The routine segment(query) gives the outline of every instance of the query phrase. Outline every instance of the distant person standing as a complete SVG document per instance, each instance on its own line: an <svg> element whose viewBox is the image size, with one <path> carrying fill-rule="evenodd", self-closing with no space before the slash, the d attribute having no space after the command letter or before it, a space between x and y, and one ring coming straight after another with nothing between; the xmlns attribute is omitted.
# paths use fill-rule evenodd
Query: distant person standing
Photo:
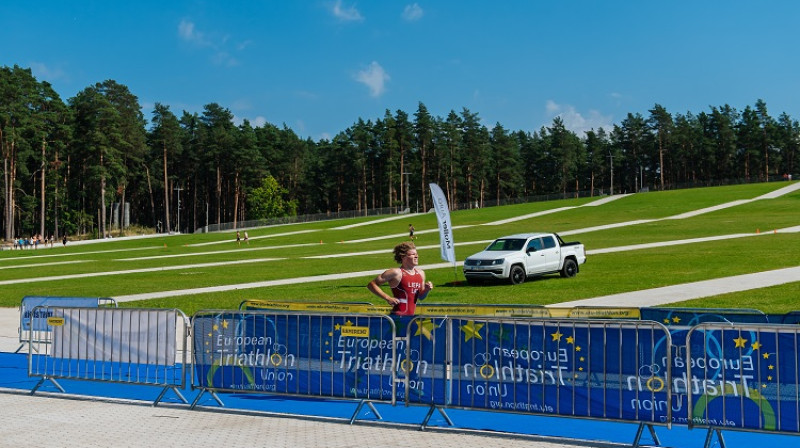
<svg viewBox="0 0 800 448"><path fill-rule="evenodd" d="M426 282L424 270L418 268L418 255L414 244L410 242L404 242L394 247L394 260L400 263L400 267L388 269L374 279L367 285L367 289L393 306L392 315L407 316L414 316L417 301L425 299L428 294L433 288L432 282ZM390 286L392 295L388 295L380 287L386 283Z"/></svg>
<svg viewBox="0 0 800 448"><path fill-rule="evenodd" d="M414 235L415 229L413 225L414 224L409 224L409 237L411 241L415 240L415 236Z"/></svg>
<svg viewBox="0 0 800 448"><path fill-rule="evenodd" d="M237 231L236 234L236 241L238 246L242 245L241 244L241 236L239 231Z"/></svg>
<svg viewBox="0 0 800 448"><path fill-rule="evenodd" d="M247 245L249 245L249 236L247 231L244 231L244 240Z"/></svg>
<svg viewBox="0 0 800 448"><path fill-rule="evenodd" d="M68 242L66 234L63 236L62 243L64 247L67 245L67 240Z"/></svg>

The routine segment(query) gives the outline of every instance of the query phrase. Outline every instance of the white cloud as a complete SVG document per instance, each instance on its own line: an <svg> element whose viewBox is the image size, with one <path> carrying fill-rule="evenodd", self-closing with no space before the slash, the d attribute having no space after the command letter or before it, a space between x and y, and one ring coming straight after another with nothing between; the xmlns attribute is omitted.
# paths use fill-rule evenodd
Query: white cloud
<svg viewBox="0 0 800 448"><path fill-rule="evenodd" d="M613 117L609 115L602 115L598 110L589 110L587 117L576 110L574 106L556 103L549 99L546 104L547 115L551 118L560 117L566 128L581 136L589 130L603 128L610 131L613 126Z"/></svg>
<svg viewBox="0 0 800 448"><path fill-rule="evenodd" d="M65 79L66 75L64 71L59 68L52 68L43 63L35 62L31 62L30 66L32 73L37 79L39 81L46 81L51 83L56 80Z"/></svg>
<svg viewBox="0 0 800 448"><path fill-rule="evenodd" d="M234 101L233 101L231 105L231 109L236 110L252 110L253 108L252 103L247 99L238 99Z"/></svg>
<svg viewBox="0 0 800 448"><path fill-rule="evenodd" d="M233 119L233 123L237 126L241 126L246 118L249 122L251 127L255 128L257 127L261 127L268 122L266 118L262 116L257 116L253 118L236 115L234 115Z"/></svg>
<svg viewBox="0 0 800 448"><path fill-rule="evenodd" d="M231 67L236 66L240 64L237 58L230 53L225 47L232 46L238 51L243 51L252 42L248 40L241 43L229 43L230 37L227 35L220 36L217 32L216 37L212 37L203 32L198 30L193 22L183 19L178 26L178 35L180 39L190 44L200 48L207 48L214 51L210 58L215 65L219 65Z"/></svg>
<svg viewBox="0 0 800 448"><path fill-rule="evenodd" d="M178 27L178 31L179 37L183 40L197 45L204 46L209 46L210 44L205 38L203 34L195 29L195 24L192 22L184 20L181 20Z"/></svg>
<svg viewBox="0 0 800 448"><path fill-rule="evenodd" d="M404 9L402 16L404 20L411 21L416 21L422 18L424 14L423 9L416 3L412 3L414 4L407 5Z"/></svg>
<svg viewBox="0 0 800 448"><path fill-rule="evenodd" d="M385 84L390 78L383 68L377 62L373 61L367 69L358 72L355 76L355 80L367 86L370 91L370 96L375 97L381 96L385 91Z"/></svg>
<svg viewBox="0 0 800 448"><path fill-rule="evenodd" d="M266 118L262 116L256 116L252 121L252 125L255 127L261 127L265 125L268 122Z"/></svg>
<svg viewBox="0 0 800 448"><path fill-rule="evenodd" d="M355 6L351 6L345 7L342 4L342 0L338 0L333 4L332 11L333 15L340 20L349 22L354 21L363 21L364 19L360 13Z"/></svg>

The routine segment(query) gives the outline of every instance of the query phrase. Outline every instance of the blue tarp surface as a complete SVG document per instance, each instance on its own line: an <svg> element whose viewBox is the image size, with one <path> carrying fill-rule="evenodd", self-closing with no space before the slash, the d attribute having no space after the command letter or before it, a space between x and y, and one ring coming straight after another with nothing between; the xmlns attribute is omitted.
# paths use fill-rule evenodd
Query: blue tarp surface
<svg viewBox="0 0 800 448"><path fill-rule="evenodd" d="M570 438L629 444L633 441L637 428L635 424L555 417L544 417L510 413L449 409L447 413L457 428ZM347 422L357 408L358 401L323 399L312 399L266 394L219 393L227 409L245 411L255 411L338 418ZM74 380L58 380L69 394L93 397L139 400L147 402L153 402L162 390L158 387ZM0 353L0 388L22 390L30 390L39 382L39 377L29 377L27 373L27 354ZM727 447L778 446L790 446L798 441L794 436L736 431L722 431ZM689 430L684 426L676 425L671 429L655 427L662 446L679 447L702 447L706 436L706 429ZM422 406L389 405L380 403L375 405L385 422L417 425L423 421L429 408ZM436 411L428 426L448 427L446 420ZM358 420L377 421L375 415L365 406L358 415ZM219 407L210 394L205 394L198 406ZM188 387L180 392L191 402L199 392ZM173 393L168 392L162 402L181 403ZM654 442L646 430L641 443L651 446ZM46 382L39 391L58 392L53 385Z"/></svg>

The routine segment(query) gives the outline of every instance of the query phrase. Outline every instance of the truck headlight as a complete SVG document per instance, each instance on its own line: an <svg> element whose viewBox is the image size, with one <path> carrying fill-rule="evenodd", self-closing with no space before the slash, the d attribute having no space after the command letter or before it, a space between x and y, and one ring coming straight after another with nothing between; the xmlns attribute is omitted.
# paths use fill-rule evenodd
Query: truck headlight
<svg viewBox="0 0 800 448"><path fill-rule="evenodd" d="M493 262L494 265L502 265L504 262L504 258L499 258L501 259L495 259Z"/></svg>

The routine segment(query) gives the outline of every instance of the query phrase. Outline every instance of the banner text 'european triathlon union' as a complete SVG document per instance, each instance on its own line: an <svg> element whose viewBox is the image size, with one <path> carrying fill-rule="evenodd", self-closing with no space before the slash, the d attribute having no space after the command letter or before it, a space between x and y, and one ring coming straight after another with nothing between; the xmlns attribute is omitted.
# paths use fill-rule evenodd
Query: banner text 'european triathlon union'
<svg viewBox="0 0 800 448"><path fill-rule="evenodd" d="M386 316L357 316L275 314L253 311L202 315L195 315L194 322L195 372L200 387L222 390L241 390L329 397L377 400L391 400L394 393L398 353L402 353L403 342L394 340L394 323Z"/></svg>

